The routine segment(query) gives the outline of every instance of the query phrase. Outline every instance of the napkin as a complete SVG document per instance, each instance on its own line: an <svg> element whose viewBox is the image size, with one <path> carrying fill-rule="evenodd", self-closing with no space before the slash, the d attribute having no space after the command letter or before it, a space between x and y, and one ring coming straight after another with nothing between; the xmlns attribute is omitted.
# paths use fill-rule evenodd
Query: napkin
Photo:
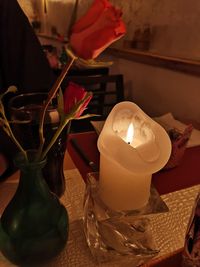
<svg viewBox="0 0 200 267"><path fill-rule="evenodd" d="M171 129L175 129L183 133L187 125L177 120L173 117L172 113L168 113L158 117L157 117L152 118L167 130L165 131L169 131ZM188 142L187 143L186 147L192 147L200 145L200 131L194 128ZM98 135L99 135L103 127L104 123L104 121L91 121L91 123L93 126Z"/></svg>
<svg viewBox="0 0 200 267"><path fill-rule="evenodd" d="M154 117L154 120L160 124L168 131L171 129L175 129L183 133L187 125L175 119L171 113L167 113L159 117ZM200 131L194 128L193 129L193 130L190 137L188 142L187 143L186 147L192 147L200 145Z"/></svg>

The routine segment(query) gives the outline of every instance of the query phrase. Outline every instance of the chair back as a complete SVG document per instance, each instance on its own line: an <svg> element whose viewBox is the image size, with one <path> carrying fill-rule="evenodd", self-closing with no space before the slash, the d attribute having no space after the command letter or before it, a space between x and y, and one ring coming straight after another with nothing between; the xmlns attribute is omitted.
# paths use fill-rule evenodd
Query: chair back
<svg viewBox="0 0 200 267"><path fill-rule="evenodd" d="M87 113L94 113L100 115L99 119L105 119L109 113L112 108L115 104L124 100L124 92L123 77L122 73L117 75L108 75L86 76L68 76L66 80L67 80L67 82L71 81L78 84L83 86L87 91L91 91L93 93L93 97L90 103L89 102Z"/></svg>
<svg viewBox="0 0 200 267"><path fill-rule="evenodd" d="M70 68L68 74L70 76L89 76L104 75L108 75L109 73L109 67L99 67L97 68Z"/></svg>
<svg viewBox="0 0 200 267"><path fill-rule="evenodd" d="M73 67L69 69L67 76L91 76L104 75L108 75L109 73L109 67L105 67L91 68L73 68ZM56 76L59 76L62 70L60 69L55 69L53 70Z"/></svg>
<svg viewBox="0 0 200 267"><path fill-rule="evenodd" d="M69 82L71 81L84 87L87 91L91 91L93 93L93 97L89 104L85 113L94 114L100 115L96 116L86 119L82 120L75 121L77 120L72 121L71 126L71 132L80 132L94 130L93 125L89 122L92 120L105 120L110 111L114 105L124 100L124 95L123 74L118 74L116 75L104 75L84 76L86 75L78 76L67 76L61 88L66 88Z"/></svg>

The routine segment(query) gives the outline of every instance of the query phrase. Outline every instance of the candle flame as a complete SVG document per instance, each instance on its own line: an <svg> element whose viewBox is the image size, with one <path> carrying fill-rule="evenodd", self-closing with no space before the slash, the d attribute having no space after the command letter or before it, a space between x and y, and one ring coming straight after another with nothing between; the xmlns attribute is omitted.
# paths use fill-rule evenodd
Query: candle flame
<svg viewBox="0 0 200 267"><path fill-rule="evenodd" d="M127 131L126 140L127 143L130 144L132 143L134 135L134 128L133 123L130 123Z"/></svg>

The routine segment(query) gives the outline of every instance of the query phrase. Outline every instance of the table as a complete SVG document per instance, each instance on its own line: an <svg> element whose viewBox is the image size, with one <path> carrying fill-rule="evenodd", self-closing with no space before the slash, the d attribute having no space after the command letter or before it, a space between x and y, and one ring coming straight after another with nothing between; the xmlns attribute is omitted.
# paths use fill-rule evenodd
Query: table
<svg viewBox="0 0 200 267"><path fill-rule="evenodd" d="M154 185L160 194L164 194L185 188L195 185L200 184L200 146L196 146L198 147L187 148L183 158L179 166L169 170L161 171L157 173L153 174L152 181ZM70 143L70 139L74 138L87 154L90 159L99 167L99 153L97 149L97 143L98 135L93 131L85 133L73 134L69 135L69 140L67 149L74 163L79 170L84 180L86 180L87 173L91 171L91 167L87 166L80 156Z"/></svg>
<svg viewBox="0 0 200 267"><path fill-rule="evenodd" d="M200 156L200 146L196 146L198 147L187 148L181 163L179 166L170 170L160 171L157 173L153 174L152 181L155 186L160 194L164 194L192 186L200 184L200 166L199 162ZM99 167L99 155L96 144L97 144L98 135L94 132L88 132L86 133L72 134L69 136L68 149L70 155L74 162L74 163L79 170L84 180L86 180L87 174L89 172L91 172L91 167L87 166L80 156L75 150L70 142L70 139L74 138L92 161ZM144 266L170 267L174 266L178 267L180 263L181 259L181 254L182 250L179 250L170 255L161 261L162 260L153 260Z"/></svg>
<svg viewBox="0 0 200 267"><path fill-rule="evenodd" d="M162 194L188 187L189 186L195 185L200 183L200 165L198 163L200 156L200 146L195 148L187 149L185 156L181 165L178 167L172 170L158 173L153 176L153 182L158 190L160 194ZM85 133L73 134L69 135L68 140L67 153L65 154L64 167L65 170L73 170L77 167L85 180L86 176L86 173L91 171L90 167L86 166L80 157L71 145L70 140L72 138L76 138L81 146L86 152L91 159L98 165L99 159L99 154L97 150L96 143L98 138L95 132L89 132ZM19 173L17 172L9 178L9 186L7 183L7 187L1 186L0 189L0 211L2 211L9 201L13 193L16 188L16 181L18 181ZM153 259L143 266L149 267L152 266L160 267L169 267L174 266L179 267L179 263L181 258L181 250L174 252L174 256L171 254L163 260L159 259ZM67 265L66 267L79 267L81 266L75 265ZM67 249L68 250L71 244L71 240L68 244ZM78 234L76 234L76 238L80 238ZM9 187L9 192L5 190ZM190 176L190 179L185 179ZM70 181L67 185L70 186ZM57 267L58 266L53 265L53 267ZM6 185L4 182L2 185ZM4 267L3 265L0 266Z"/></svg>

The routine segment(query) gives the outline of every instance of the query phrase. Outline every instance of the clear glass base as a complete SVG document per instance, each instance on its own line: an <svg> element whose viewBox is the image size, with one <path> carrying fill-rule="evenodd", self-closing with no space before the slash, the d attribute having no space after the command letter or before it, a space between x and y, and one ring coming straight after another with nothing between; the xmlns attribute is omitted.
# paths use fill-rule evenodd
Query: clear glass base
<svg viewBox="0 0 200 267"><path fill-rule="evenodd" d="M159 195L155 188L152 185L149 202L146 206L138 210L120 211L116 211L112 210L105 205L100 198L98 192L98 173L89 173L87 183L84 202L84 230L87 242L93 256L100 263L110 261L133 266L137 266L143 263L149 259L157 255L159 251L155 246L153 241L150 224L150 215L168 211L168 208Z"/></svg>

